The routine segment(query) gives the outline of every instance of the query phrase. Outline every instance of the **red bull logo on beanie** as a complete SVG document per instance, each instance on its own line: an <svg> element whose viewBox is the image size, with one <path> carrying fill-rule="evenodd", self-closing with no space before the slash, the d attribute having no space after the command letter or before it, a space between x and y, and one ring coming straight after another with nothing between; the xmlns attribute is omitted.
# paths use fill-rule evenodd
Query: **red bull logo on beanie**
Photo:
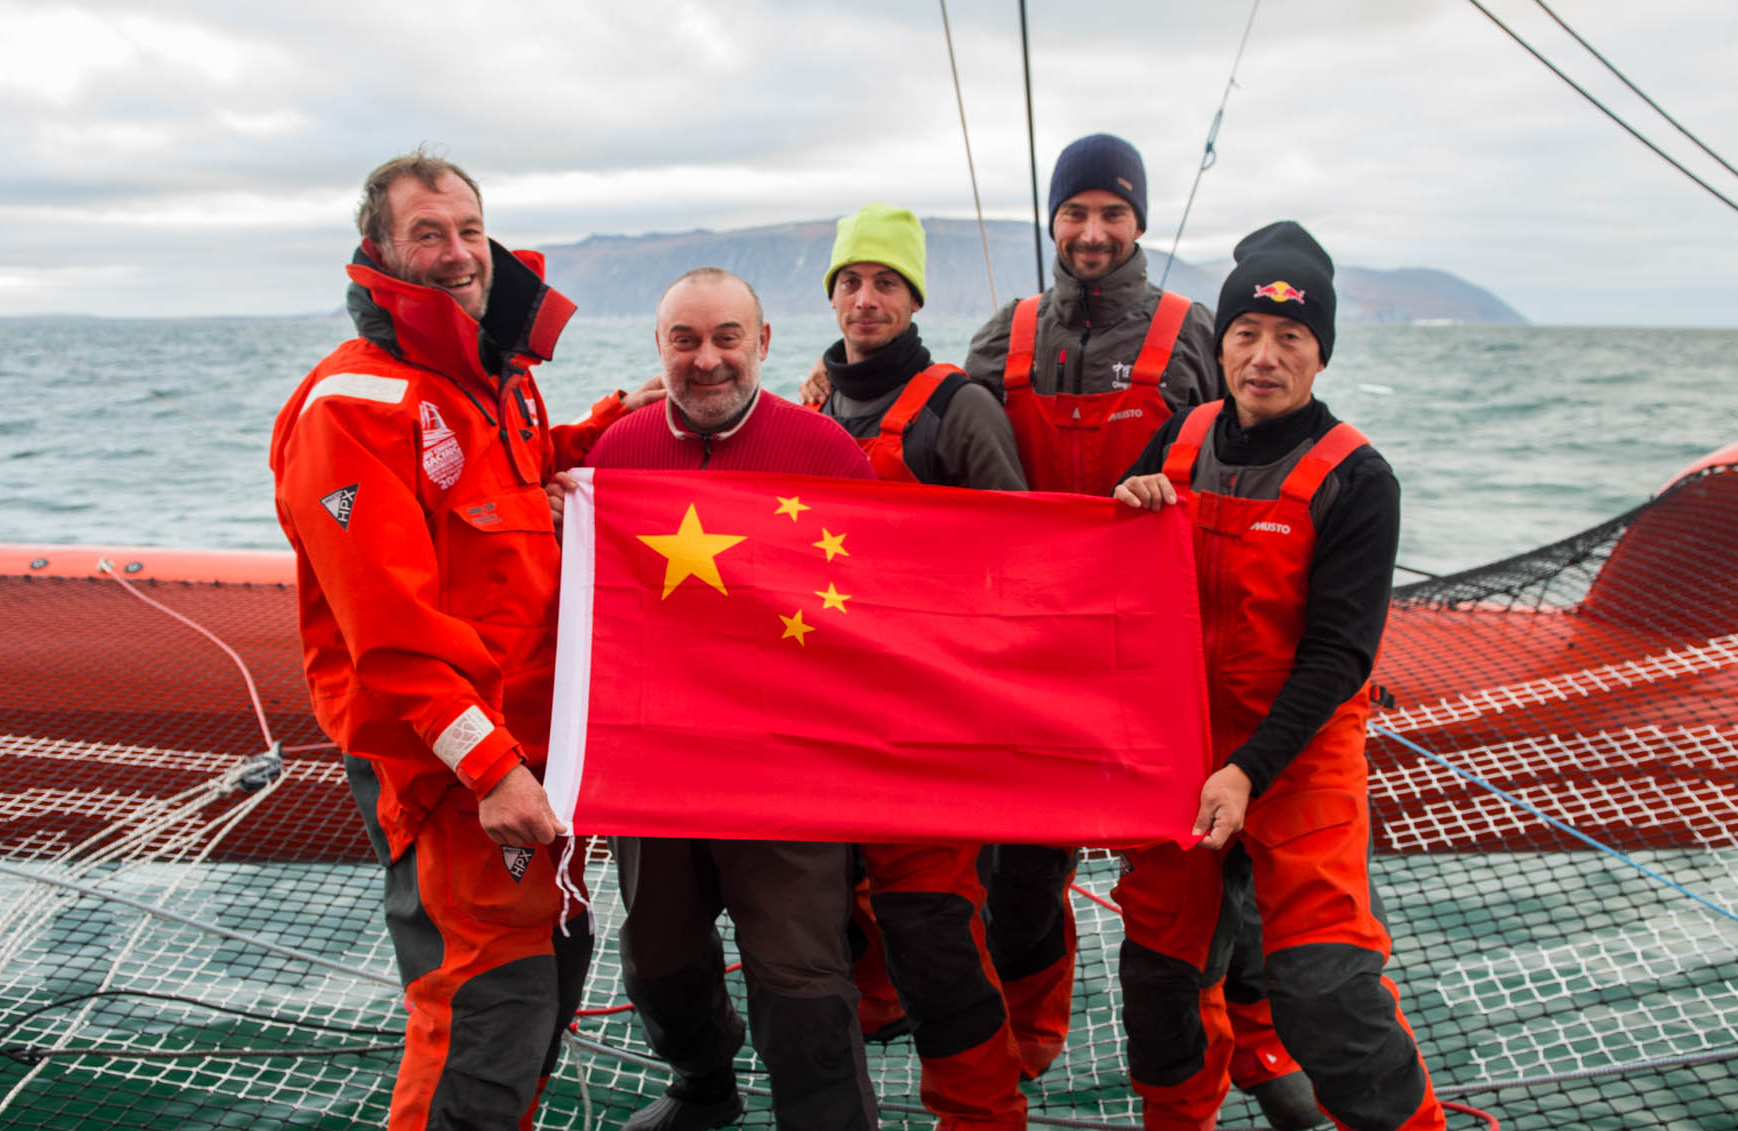
<svg viewBox="0 0 1738 1131"><path fill-rule="evenodd" d="M1281 280L1267 284L1254 286L1254 297L1265 297L1276 303L1294 301L1300 304L1304 303L1305 292L1295 288L1285 281Z"/></svg>

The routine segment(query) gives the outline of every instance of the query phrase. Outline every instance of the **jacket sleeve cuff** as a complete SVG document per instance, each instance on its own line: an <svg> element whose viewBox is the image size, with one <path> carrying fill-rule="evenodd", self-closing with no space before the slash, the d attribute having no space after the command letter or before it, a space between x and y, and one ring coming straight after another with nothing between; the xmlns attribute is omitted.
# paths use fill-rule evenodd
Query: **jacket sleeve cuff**
<svg viewBox="0 0 1738 1131"><path fill-rule="evenodd" d="M469 765L470 759L459 768L458 775L461 782L469 788L480 798L486 795L517 766L524 764L519 747L508 738L509 745L488 755L486 763L473 767ZM505 735L506 731L496 732Z"/></svg>
<svg viewBox="0 0 1738 1131"><path fill-rule="evenodd" d="M481 794L494 786L516 763L516 741L505 727L499 725L479 706L473 703L465 707L440 728L431 744L434 754L468 787Z"/></svg>

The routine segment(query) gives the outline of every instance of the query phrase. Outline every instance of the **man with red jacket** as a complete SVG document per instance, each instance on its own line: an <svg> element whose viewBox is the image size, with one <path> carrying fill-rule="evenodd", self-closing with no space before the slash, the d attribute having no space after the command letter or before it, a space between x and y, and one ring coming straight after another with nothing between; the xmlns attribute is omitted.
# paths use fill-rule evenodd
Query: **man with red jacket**
<svg viewBox="0 0 1738 1131"><path fill-rule="evenodd" d="M381 165L365 181L348 305L358 331L303 379L276 420L271 451L278 518L296 554L300 626L312 703L321 725L343 751L347 776L386 876L386 915L409 1007L405 1048L392 1098L389 1128L532 1127L539 1094L560 1053L560 1034L576 1009L593 946L588 917L562 924L551 842L564 831L540 785L551 703L559 556L543 485L556 469L576 463L607 422L629 407L620 394L604 399L585 424L552 428L528 367L549 357L574 305L542 283L540 255L510 253L485 237L478 187L460 168L420 150Z"/></svg>
<svg viewBox="0 0 1738 1131"><path fill-rule="evenodd" d="M1220 909L1253 883L1274 1028L1313 1083L1316 1100L1340 1127L1368 1131L1441 1131L1445 1119L1392 983L1381 973L1392 947L1372 886L1368 855L1371 833L1364 745L1371 674L1383 630L1399 529L1399 487L1391 468L1355 428L1336 419L1311 391L1333 348L1335 300L1332 259L1303 228L1285 220L1241 240L1218 303L1215 332L1229 396L1175 417L1158 432L1114 494L1132 506L1185 505L1193 520L1216 770L1202 787L1194 848L1165 844L1132 853L1115 894L1126 924L1120 963L1130 1074L1149 1131L1211 1131L1226 1090L1227 1043L1205 1032L1200 990L1221 978L1234 924Z"/></svg>

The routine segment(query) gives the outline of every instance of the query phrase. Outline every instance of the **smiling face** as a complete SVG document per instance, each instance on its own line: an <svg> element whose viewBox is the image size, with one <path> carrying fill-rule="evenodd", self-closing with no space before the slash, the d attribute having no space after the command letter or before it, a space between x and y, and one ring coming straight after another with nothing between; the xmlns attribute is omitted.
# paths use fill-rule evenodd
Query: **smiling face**
<svg viewBox="0 0 1738 1131"><path fill-rule="evenodd" d="M884 347L910 326L914 312L920 307L907 281L896 271L882 264L864 262L846 265L835 275L831 300L845 346L847 363L858 362Z"/></svg>
<svg viewBox="0 0 1738 1131"><path fill-rule="evenodd" d="M1081 281L1098 280L1129 259L1143 230L1139 226L1134 208L1122 198L1107 190L1093 189L1072 196L1058 209L1052 222L1052 233L1059 259L1070 275Z"/></svg>
<svg viewBox="0 0 1738 1131"><path fill-rule="evenodd" d="M1243 313L1231 321L1220 344L1219 359L1243 429L1278 418L1306 405L1311 398L1314 378L1323 368L1318 340L1303 322L1272 314Z"/></svg>
<svg viewBox="0 0 1738 1131"><path fill-rule="evenodd" d="M754 296L741 280L726 275L683 278L665 293L657 311L656 343L668 395L690 425L698 431L712 431L729 422L747 405L759 383L760 363L767 356L771 327L761 319Z"/></svg>
<svg viewBox="0 0 1738 1131"><path fill-rule="evenodd" d="M484 230L480 200L464 181L448 171L437 178L432 188L415 175L400 176L386 191L386 210L389 221L380 255L387 272L405 281L446 291L471 318L480 319L486 307L492 276L492 257Z"/></svg>

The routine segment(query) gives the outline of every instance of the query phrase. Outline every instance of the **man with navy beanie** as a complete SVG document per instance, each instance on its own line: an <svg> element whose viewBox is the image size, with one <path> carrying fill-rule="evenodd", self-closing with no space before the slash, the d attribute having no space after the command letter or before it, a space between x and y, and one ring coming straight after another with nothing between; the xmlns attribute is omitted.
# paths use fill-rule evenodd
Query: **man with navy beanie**
<svg viewBox="0 0 1738 1131"><path fill-rule="evenodd" d="M971 378L1001 392L1031 489L1105 495L1172 412L1223 396L1212 344L1212 311L1179 295L1163 293L1148 281L1146 256L1137 242L1147 227L1147 179L1141 155L1124 139L1100 132L1075 140L1058 155L1049 184L1049 231L1057 248L1050 290L1004 306L974 335L964 367ZM1026 1074L1035 1077L1061 1052L1069 1028L1075 932L1067 889L1078 855L1065 846L996 846L989 851L988 936L1003 983Z"/></svg>

